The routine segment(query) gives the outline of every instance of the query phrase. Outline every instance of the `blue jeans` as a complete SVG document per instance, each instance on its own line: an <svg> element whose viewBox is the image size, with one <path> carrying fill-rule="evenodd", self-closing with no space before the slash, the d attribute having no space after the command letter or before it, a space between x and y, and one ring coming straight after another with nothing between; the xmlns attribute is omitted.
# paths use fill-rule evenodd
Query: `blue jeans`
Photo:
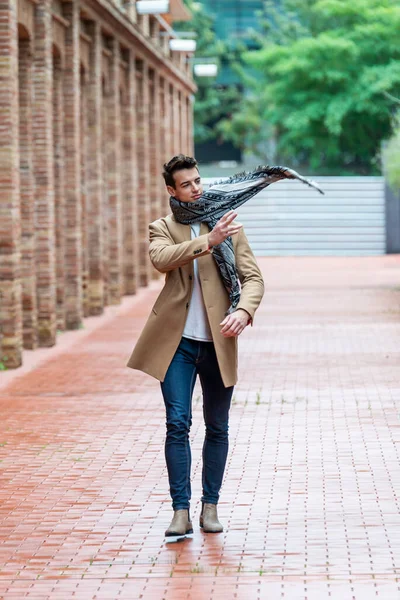
<svg viewBox="0 0 400 600"><path fill-rule="evenodd" d="M228 452L228 421L233 387L225 388L221 377L213 342L203 342L182 338L161 386L166 408L166 417L167 433L165 445L165 452L173 510L189 509L191 496L190 472L191 468L191 453L189 441L189 433L192 421L192 396L197 374L199 375L203 393L203 412L206 429L202 455L203 459L202 481L203 491L202 502L217 505Z"/></svg>

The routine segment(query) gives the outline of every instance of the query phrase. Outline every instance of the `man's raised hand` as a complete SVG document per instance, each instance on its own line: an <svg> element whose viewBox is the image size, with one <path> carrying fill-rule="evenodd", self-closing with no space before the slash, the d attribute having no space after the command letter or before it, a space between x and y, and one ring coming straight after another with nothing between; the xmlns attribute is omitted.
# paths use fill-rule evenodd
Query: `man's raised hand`
<svg viewBox="0 0 400 600"><path fill-rule="evenodd" d="M233 224L234 219L237 217L237 213L235 211L231 210L224 215L216 224L212 231L208 235L208 240L209 246L215 246L220 244L227 238L239 232L242 227L242 224Z"/></svg>

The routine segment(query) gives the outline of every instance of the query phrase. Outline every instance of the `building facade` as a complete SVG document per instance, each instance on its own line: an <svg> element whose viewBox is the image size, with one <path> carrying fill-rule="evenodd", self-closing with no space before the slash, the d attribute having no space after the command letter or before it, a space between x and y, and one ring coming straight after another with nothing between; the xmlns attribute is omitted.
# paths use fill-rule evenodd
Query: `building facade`
<svg viewBox="0 0 400 600"><path fill-rule="evenodd" d="M250 32L261 32L261 23L260 14L263 9L263 0L200 0L206 13L214 19L214 31L217 39L227 43L232 49L239 43L249 50L258 47ZM222 161L234 161L240 164L243 160L242 151L229 141L221 141L220 136L216 136L204 142L197 142L195 146L196 156L201 163L218 163ZM229 53L225 58L221 56L218 74L213 85L219 89L234 87L238 89L242 95L246 95L240 75L232 67L232 58ZM220 115L216 121L210 120L207 124L212 130L221 117ZM236 61L240 61L240 56L236 55ZM223 117L230 116L228 111ZM249 68L246 64L246 72L249 72Z"/></svg>
<svg viewBox="0 0 400 600"><path fill-rule="evenodd" d="M241 41L247 45L250 49L254 43L249 33L252 30L260 32L260 14L263 8L263 0L201 0L201 3L207 12L215 18L214 25L215 33L218 39L223 40Z"/></svg>
<svg viewBox="0 0 400 600"><path fill-rule="evenodd" d="M4 0L0 6L1 23L0 104L1 135L0 146L0 366L14 369L23 363L23 350L55 345L58 331L80 328L85 316L102 314L105 306L119 303L124 294L133 294L156 276L148 258L148 223L169 211L161 174L162 163L178 152L193 153L192 98L195 90L186 53L170 51L171 21L191 18L179 0L170 0L169 15L138 15L134 0Z"/></svg>

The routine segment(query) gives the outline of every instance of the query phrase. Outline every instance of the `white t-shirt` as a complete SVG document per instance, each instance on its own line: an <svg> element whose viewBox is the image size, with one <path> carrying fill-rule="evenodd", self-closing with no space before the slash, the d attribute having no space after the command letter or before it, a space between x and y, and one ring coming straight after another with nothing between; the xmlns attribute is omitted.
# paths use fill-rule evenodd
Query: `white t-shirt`
<svg viewBox="0 0 400 600"><path fill-rule="evenodd" d="M210 327L207 315L202 292L198 269L197 258L194 261L194 275L192 295L189 305L188 313L183 333L183 337L200 341L213 341ZM191 239L197 238L200 234L200 222L191 225Z"/></svg>

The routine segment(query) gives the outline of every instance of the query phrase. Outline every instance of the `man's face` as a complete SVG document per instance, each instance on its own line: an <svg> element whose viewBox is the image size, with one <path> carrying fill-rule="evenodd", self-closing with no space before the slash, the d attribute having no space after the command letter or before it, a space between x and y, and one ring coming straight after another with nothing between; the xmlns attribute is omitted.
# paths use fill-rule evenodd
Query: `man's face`
<svg viewBox="0 0 400 600"><path fill-rule="evenodd" d="M188 202L186 203L194 202L199 199L203 191L200 175L196 167L188 169L183 169L176 171L173 175L175 183L175 187L167 186L169 194L182 202Z"/></svg>

